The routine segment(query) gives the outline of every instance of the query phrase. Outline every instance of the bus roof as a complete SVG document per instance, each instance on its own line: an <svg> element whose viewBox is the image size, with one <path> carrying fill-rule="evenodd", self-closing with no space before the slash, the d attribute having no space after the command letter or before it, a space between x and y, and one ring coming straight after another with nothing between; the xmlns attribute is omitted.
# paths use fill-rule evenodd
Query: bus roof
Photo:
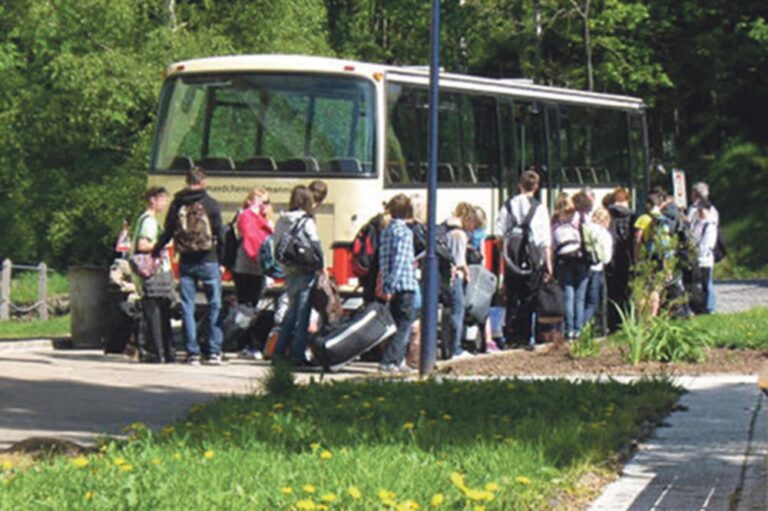
<svg viewBox="0 0 768 511"><path fill-rule="evenodd" d="M189 60L172 64L167 69L167 76L191 73L240 72L257 71L298 72L296 71L356 75L374 80L374 73L383 73L389 80L422 85L429 82L429 68L424 66L397 66L367 63L333 58L301 55L270 55L245 55L213 57ZM519 98L641 111L646 107L641 99L628 96L600 93L557 87L538 85L527 79L495 79L452 73L440 72L441 87L446 88L514 96Z"/></svg>

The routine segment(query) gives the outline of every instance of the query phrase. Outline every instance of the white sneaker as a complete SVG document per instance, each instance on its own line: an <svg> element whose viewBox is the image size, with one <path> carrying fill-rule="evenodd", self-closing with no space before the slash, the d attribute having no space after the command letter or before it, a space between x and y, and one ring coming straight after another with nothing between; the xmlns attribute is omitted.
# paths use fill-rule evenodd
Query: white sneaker
<svg viewBox="0 0 768 511"><path fill-rule="evenodd" d="M207 365L218 366L222 365L223 361L222 359L222 355L218 354L214 354L209 356L206 362Z"/></svg>
<svg viewBox="0 0 768 511"><path fill-rule="evenodd" d="M398 366L397 366L393 364L379 364L378 369L379 372L385 374L399 374L400 372Z"/></svg>
<svg viewBox="0 0 768 511"><path fill-rule="evenodd" d="M472 359L476 356L467 351L463 351L459 354L453 356L451 360L453 360Z"/></svg>

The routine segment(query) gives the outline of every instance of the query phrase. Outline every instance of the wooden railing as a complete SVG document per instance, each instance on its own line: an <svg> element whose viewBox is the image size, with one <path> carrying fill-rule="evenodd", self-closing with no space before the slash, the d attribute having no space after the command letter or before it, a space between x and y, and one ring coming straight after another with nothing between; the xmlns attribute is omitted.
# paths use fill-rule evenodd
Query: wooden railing
<svg viewBox="0 0 768 511"><path fill-rule="evenodd" d="M47 304L48 292L47 280L48 270L46 263L40 263L36 266L32 265L14 265L10 259L5 259L2 264L2 269L0 275L0 321L10 320L11 312L25 314L37 310L40 320L48 320L48 306ZM11 285L13 270L17 270L34 271L38 271L38 294L37 301L33 304L25 306L18 306L13 304L11 300Z"/></svg>

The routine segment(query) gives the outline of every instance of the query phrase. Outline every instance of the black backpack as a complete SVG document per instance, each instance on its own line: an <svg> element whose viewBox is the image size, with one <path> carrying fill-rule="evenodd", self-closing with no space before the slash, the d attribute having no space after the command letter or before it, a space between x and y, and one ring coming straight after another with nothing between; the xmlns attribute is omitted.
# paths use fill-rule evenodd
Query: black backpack
<svg viewBox="0 0 768 511"><path fill-rule="evenodd" d="M511 207L511 201L506 201L505 206L509 217L513 223L504 236L504 244L503 255L506 267L512 273L523 276L528 276L534 274L540 269L542 256L540 248L532 242L532 233L530 225L534 215L540 204L537 200L531 198L529 210L522 222L518 224L514 218Z"/></svg>
<svg viewBox="0 0 768 511"><path fill-rule="evenodd" d="M446 221L436 226L436 237L435 252L438 259L439 272L441 277L450 279L452 267L458 263L455 259L448 243L448 237L452 231L460 229L460 227L448 225Z"/></svg>
<svg viewBox="0 0 768 511"><path fill-rule="evenodd" d="M352 272L359 278L364 278L378 272L378 243L383 215L379 214L374 217L359 230L354 240L352 250Z"/></svg>
<svg viewBox="0 0 768 511"><path fill-rule="evenodd" d="M304 270L316 271L322 269L323 260L321 249L318 244L309 239L304 230L304 226L312 217L307 214L295 222L289 231L280 238L275 251L275 256L280 265L300 268Z"/></svg>
<svg viewBox="0 0 768 511"><path fill-rule="evenodd" d="M242 239L237 230L237 222L241 211L238 210L231 221L227 226L224 238L224 247L223 266L232 272L236 264L237 255Z"/></svg>
<svg viewBox="0 0 768 511"><path fill-rule="evenodd" d="M723 233L718 222L716 244L713 253L715 263L722 261L726 257L728 252L725 238Z"/></svg>

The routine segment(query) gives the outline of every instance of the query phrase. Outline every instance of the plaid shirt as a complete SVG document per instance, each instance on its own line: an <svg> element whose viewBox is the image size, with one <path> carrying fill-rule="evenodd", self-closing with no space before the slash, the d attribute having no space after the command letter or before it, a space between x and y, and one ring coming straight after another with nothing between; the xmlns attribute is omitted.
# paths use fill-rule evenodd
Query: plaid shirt
<svg viewBox="0 0 768 511"><path fill-rule="evenodd" d="M393 294L397 292L415 292L418 287L414 262L413 233L402 219L394 219L380 235L380 244L379 257L382 279L383 294Z"/></svg>

